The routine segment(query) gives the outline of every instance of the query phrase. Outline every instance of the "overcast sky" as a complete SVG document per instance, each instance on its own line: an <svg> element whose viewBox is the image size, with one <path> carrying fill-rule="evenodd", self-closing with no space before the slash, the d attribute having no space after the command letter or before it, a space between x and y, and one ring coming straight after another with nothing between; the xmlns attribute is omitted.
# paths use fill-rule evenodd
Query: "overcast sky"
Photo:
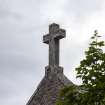
<svg viewBox="0 0 105 105"><path fill-rule="evenodd" d="M64 67L64 72L67 77L76 84L78 84L81 82L75 78L75 67L79 66L79 62L84 56L84 52L88 46L89 39L93 34L96 28L99 32L101 36L102 34L104 41L105 39L105 0L0 0L0 105L25 105L30 97L33 93L44 75L45 67L48 63L48 46L42 43L42 39L43 35L48 33L48 25L54 22L58 23L63 28L67 30L67 35L65 39L62 39L60 49L60 65Z"/></svg>

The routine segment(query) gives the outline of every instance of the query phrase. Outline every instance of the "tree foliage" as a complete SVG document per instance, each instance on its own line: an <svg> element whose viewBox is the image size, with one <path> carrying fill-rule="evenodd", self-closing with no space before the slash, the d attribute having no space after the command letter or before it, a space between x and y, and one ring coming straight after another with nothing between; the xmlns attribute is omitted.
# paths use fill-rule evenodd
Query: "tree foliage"
<svg viewBox="0 0 105 105"><path fill-rule="evenodd" d="M78 102L80 99L81 98L77 97L79 95L78 88L77 86L73 85L72 86L66 87L61 91L60 96L57 102L57 105L75 105L75 103L78 103ZM80 104L78 104L78 105L79 105Z"/></svg>
<svg viewBox="0 0 105 105"><path fill-rule="evenodd" d="M99 38L102 37L98 35L97 31L95 31L93 36L91 38L91 43L90 43L87 51L85 51L85 59L83 59L80 63L79 67L76 68L77 76L77 78L81 78L82 80L82 85L77 87L78 86L70 86L63 89L61 93L60 98L58 101L57 105L105 105L105 53L103 51L103 47L105 46L104 41L100 41Z"/></svg>

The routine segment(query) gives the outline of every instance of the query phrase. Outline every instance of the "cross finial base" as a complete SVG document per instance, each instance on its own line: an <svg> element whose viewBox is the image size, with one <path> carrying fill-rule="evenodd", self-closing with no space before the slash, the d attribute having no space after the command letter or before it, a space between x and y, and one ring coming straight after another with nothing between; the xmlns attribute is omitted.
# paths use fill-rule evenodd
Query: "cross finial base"
<svg viewBox="0 0 105 105"><path fill-rule="evenodd" d="M51 78L53 74L54 75L62 75L63 73L63 67L57 66L52 67L54 66L46 66L45 69L45 76L49 78Z"/></svg>

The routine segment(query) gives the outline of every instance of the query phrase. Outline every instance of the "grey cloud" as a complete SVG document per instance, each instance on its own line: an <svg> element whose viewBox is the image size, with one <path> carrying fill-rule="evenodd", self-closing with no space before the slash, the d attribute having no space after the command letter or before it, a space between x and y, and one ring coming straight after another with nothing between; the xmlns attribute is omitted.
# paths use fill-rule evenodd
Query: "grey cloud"
<svg viewBox="0 0 105 105"><path fill-rule="evenodd" d="M25 4L26 5L28 5L31 9L30 11L27 11L27 8L17 6L12 8L12 5L13 0L10 0L10 2L8 2L5 0L5 2L0 2L4 7L0 8L0 54L0 86L1 84L0 91L0 104L5 105L21 105L26 104L26 102L29 98L33 92L36 87L36 85L40 82L40 78L42 78L44 73L44 63L39 59L43 59L42 55L40 56L34 56L37 55L41 55L39 54L43 51L40 48L40 41L38 40L41 40L40 36L40 25L39 21L40 21L39 15L37 10L33 11L32 11L31 15L29 12L32 10L30 2L27 1L27 4ZM21 1L17 0L19 1L14 0L17 2L21 5ZM21 11L17 11L19 7L20 8L21 8L22 12ZM22 5L24 6L24 4L25 1L23 0L24 1ZM29 6L28 3L30 3L30 5ZM8 6L8 7L6 6L7 4ZM37 6L38 5L34 6L37 7ZM33 23L33 24L30 23L34 22ZM42 66L43 64L43 68Z"/></svg>
<svg viewBox="0 0 105 105"><path fill-rule="evenodd" d="M101 1L95 0L68 0L67 2L64 0L64 2L63 6L59 7L59 2L55 3L56 0L52 2L50 4L49 0L0 0L0 53L0 104L3 105L25 105L29 98L32 94L36 88L38 84L44 75L44 67L49 64L48 63L48 47L47 45L42 43L42 38L43 34L47 34L48 32L48 26L49 22L54 22L52 18L51 21L48 20L50 15L49 14L56 16L50 11L56 8L52 6L52 4L53 3L58 7L59 11L57 9L56 17L60 17L59 18L55 18L55 21L57 21L61 24L62 24L62 20L64 24L66 24L64 19L63 21L62 19L66 17L67 17L71 19L71 15L74 18L78 18L78 22L79 20L82 25L82 22L83 16L87 16L87 19L90 15L89 14L101 9L102 3ZM66 40L65 38L65 41L61 47L61 61L62 59L61 64L64 65L65 69L66 72L70 72L69 70L74 66L73 63L77 62L78 59L79 62L80 57L77 57L83 54L79 50L84 48L84 46L75 45L75 41L73 44L70 40L70 45L65 44ZM77 24L75 20L71 23L76 24ZM70 46L66 49L65 50L65 46ZM58 16L60 11L62 11L61 12L60 16ZM74 16L79 16L80 14L80 18ZM78 58L76 59L74 57L74 56ZM51 5L52 7L50 8ZM75 30L75 25L74 28Z"/></svg>
<svg viewBox="0 0 105 105"><path fill-rule="evenodd" d="M11 18L17 21L17 20L21 20L22 18L22 14L16 13L11 10L10 11L10 7L8 5L9 2L6 0L0 0L0 20L4 20L10 18ZM11 2L11 1L10 0L10 2Z"/></svg>
<svg viewBox="0 0 105 105"><path fill-rule="evenodd" d="M65 12L68 11L67 13L70 14L72 13L74 16L75 21L77 24L81 24L81 25L85 23L88 19L89 17L90 19L91 15L96 14L98 15L103 8L104 4L104 0L101 1L97 0L70 0L68 4L67 5L67 10L66 8Z"/></svg>
<svg viewBox="0 0 105 105"><path fill-rule="evenodd" d="M70 0L68 4L67 3L68 7L68 9L69 11L71 7L71 11L72 10L76 12L83 13L87 13L85 14L89 13L102 9L102 6L104 2L103 0L102 1L96 0Z"/></svg>
<svg viewBox="0 0 105 105"><path fill-rule="evenodd" d="M18 20L22 19L22 18L21 14L16 13L6 10L0 9L0 17L1 19L5 19L10 18Z"/></svg>

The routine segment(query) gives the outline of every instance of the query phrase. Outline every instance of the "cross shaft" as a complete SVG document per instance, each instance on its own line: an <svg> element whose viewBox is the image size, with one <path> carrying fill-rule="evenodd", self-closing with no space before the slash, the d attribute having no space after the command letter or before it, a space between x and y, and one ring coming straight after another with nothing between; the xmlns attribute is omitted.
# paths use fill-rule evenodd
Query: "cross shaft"
<svg viewBox="0 0 105 105"><path fill-rule="evenodd" d="M59 66L59 40L65 37L66 35L66 33L64 29L60 29L58 24L52 23L54 24L49 25L49 34L43 36L43 42L47 44L49 44L49 66L54 66L52 67L56 66Z"/></svg>

